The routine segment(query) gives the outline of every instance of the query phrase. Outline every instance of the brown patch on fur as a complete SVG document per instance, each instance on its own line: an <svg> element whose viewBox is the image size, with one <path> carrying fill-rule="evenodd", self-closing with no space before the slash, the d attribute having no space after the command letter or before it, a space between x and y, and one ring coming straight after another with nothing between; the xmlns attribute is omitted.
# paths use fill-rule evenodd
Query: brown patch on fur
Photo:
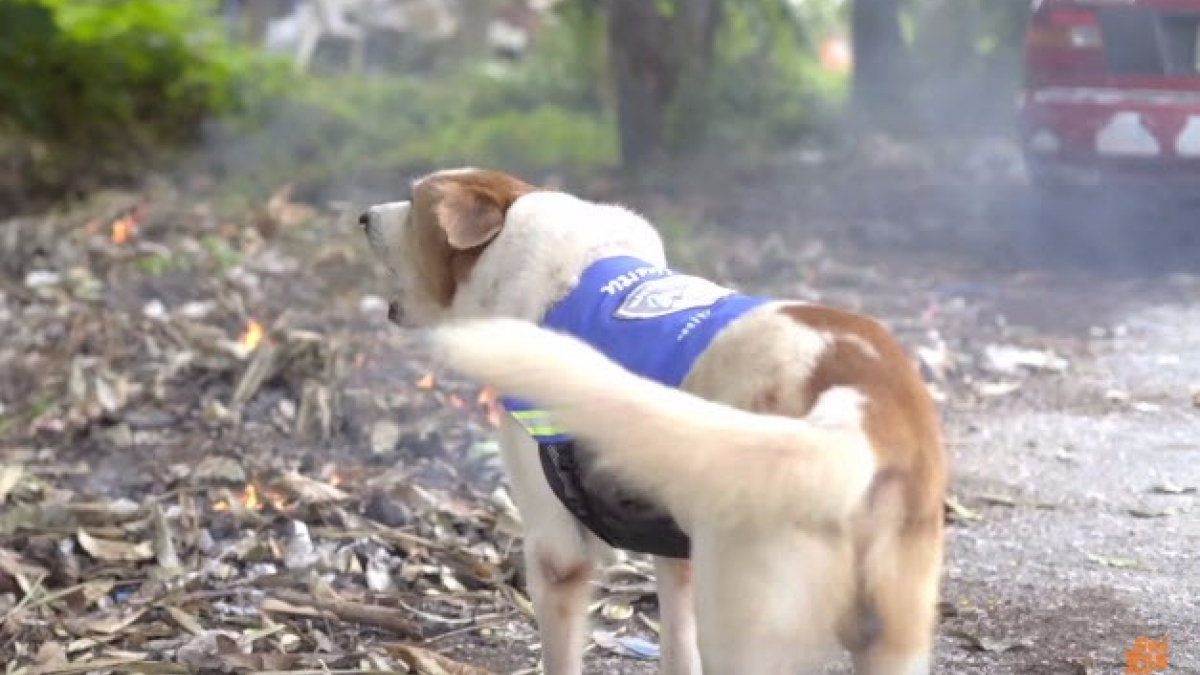
<svg viewBox="0 0 1200 675"><path fill-rule="evenodd" d="M426 283L433 298L443 307L449 306L458 288L468 276L485 247L501 230L508 210L519 197L540 189L505 173L487 170L475 170L466 172L432 176L416 184L413 189L411 219L406 235L417 254L411 257L419 275Z"/></svg>
<svg viewBox="0 0 1200 675"><path fill-rule="evenodd" d="M810 407L823 392L835 387L851 387L864 395L863 427L877 454L879 469L852 530L857 591L854 606L839 624L839 636L865 672L889 672L886 664L898 664L928 648L935 617L936 590L942 561L943 500L947 479L947 469L937 410L908 354L881 324L864 316L831 308L812 306L790 306L781 310L799 323L832 336L831 346L821 355L802 393Z"/></svg>
<svg viewBox="0 0 1200 675"><path fill-rule="evenodd" d="M780 392L777 387L772 386L760 392L750 403L748 408L750 411L768 414L777 412L780 407Z"/></svg>
<svg viewBox="0 0 1200 675"><path fill-rule="evenodd" d="M583 584L589 580L593 565L588 561L562 566L548 556L540 554L537 558L537 563L544 580L550 585L559 586L573 586Z"/></svg>
<svg viewBox="0 0 1200 675"><path fill-rule="evenodd" d="M925 385L908 355L884 327L872 319L850 312L819 306L792 305L780 310L800 323L833 336L832 345L821 355L802 394L810 407L823 392L835 387L850 387L864 395L863 423L866 433L879 456L880 468L889 478L885 483L898 479L904 489L903 509L909 522L941 520L947 471L937 411Z"/></svg>
<svg viewBox="0 0 1200 675"><path fill-rule="evenodd" d="M684 586L691 586L693 577L693 569L690 560L686 559L664 559L662 564L672 567L679 585Z"/></svg>

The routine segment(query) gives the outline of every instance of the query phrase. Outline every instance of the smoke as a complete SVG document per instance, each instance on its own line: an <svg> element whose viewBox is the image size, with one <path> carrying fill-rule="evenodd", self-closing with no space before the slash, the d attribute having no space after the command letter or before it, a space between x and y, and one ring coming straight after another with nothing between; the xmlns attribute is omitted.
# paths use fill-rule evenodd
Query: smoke
<svg viewBox="0 0 1200 675"><path fill-rule="evenodd" d="M1030 179L1017 138L1017 100L1023 77L1023 40L1029 3L1025 0L912 0L910 61L902 72L905 123L885 130L844 117L842 144L824 148L827 136L812 133L800 151L782 150L787 157L806 157L788 175L754 175L753 182L780 181L766 203L752 207L774 214L774 222L824 220L853 245L888 252L954 255L982 266L1003 270L1074 270L1104 275L1152 274L1194 266L1197 250L1194 205L1177 193L1124 182L1090 190L1069 190ZM423 132L404 120L428 117L440 102L423 100L384 77L376 83L344 88L342 105L311 106L288 99L273 105L258 128L244 129L215 122L208 131L204 147L179 173L197 184L222 182L245 195L263 197L288 181L297 184L296 197L324 204L333 200L357 204L394 198L412 174L472 159L428 153L415 160L404 159ZM748 110L744 121L724 120L720 135L729 138L756 132L755 116L780 115L778 111ZM388 75L420 71L433 80L440 77L415 48ZM313 63L350 57L338 44L318 49ZM709 161L717 166L689 167L723 178L729 170L724 156ZM821 189L796 189L797 182L817 184ZM827 161L810 162L811 147ZM474 16L463 20L486 27L487 21ZM516 161L502 168L521 170ZM746 220L734 214L726 222Z"/></svg>
<svg viewBox="0 0 1200 675"><path fill-rule="evenodd" d="M929 209L929 217L946 220L934 235L911 243L968 256L985 265L1006 269L1062 270L1114 276L1143 276L1196 268L1200 246L1196 202L1184 184L1175 189L1163 187L1167 181L1150 174L1139 180L1104 180L1093 186L1075 186L1042 179L1028 170L1017 136L1018 99L1024 77L1024 42L1029 4L1026 0L985 1L915 0L914 22L920 27L911 51L914 87L908 92L913 124L893 139L926 156L923 165L932 171L928 190L911 195Z"/></svg>

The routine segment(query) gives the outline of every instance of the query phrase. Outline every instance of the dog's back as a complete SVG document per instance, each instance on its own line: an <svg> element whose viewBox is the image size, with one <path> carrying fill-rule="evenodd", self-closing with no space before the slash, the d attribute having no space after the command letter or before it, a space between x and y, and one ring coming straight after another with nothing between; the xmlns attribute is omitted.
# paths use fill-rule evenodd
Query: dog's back
<svg viewBox="0 0 1200 675"><path fill-rule="evenodd" d="M754 311L725 329L697 361L678 392L633 375L580 342L521 322L492 321L443 330L437 339L449 364L499 388L537 400L564 428L598 448L601 468L662 501L692 538L702 654L713 672L791 673L835 638L852 651L862 674L919 673L927 671L942 553L942 498L947 473L935 407L912 362L883 326L859 315L819 306L777 303Z"/></svg>

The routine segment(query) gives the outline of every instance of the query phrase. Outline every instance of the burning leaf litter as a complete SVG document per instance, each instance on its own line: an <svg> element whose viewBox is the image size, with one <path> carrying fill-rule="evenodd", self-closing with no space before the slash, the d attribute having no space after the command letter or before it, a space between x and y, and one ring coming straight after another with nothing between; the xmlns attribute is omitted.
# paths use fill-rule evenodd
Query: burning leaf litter
<svg viewBox="0 0 1200 675"><path fill-rule="evenodd" d="M502 414L494 391L444 379L415 358L381 311L364 315L342 297L364 297L367 261L324 254L327 244L295 225L318 211L288 204L281 192L243 228L231 227L202 207L128 196L74 217L58 217L0 245L42 242L38 254L0 250L1 328L9 333L0 348L0 528L0 661L4 675L61 675L90 672L174 673L251 672L489 675L452 656L465 643L521 644L522 666L534 665L537 652L520 562L519 518L501 483L493 435ZM625 562L600 583L600 597L618 599L595 614L600 625L653 646L654 633L637 619L654 603L649 561ZM300 260L341 261L355 282L343 288L308 277ZM269 218L282 218L284 227L261 227Z"/></svg>
<svg viewBox="0 0 1200 675"><path fill-rule="evenodd" d="M111 224L111 239L114 244L123 244L127 243L136 235L137 229L137 223L132 216L127 215L117 219Z"/></svg>

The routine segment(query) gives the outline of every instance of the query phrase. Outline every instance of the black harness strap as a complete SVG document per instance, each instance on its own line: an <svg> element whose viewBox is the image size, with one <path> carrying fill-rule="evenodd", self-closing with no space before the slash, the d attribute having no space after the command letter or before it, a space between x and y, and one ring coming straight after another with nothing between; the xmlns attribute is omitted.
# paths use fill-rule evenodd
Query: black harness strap
<svg viewBox="0 0 1200 675"><path fill-rule="evenodd" d="M587 471L586 452L580 454L573 441L562 442L539 442L538 449L543 472L553 492L573 516L598 537L615 548L671 558L689 558L691 542L672 517L639 497L613 494L611 479L603 478L603 486L583 479Z"/></svg>

